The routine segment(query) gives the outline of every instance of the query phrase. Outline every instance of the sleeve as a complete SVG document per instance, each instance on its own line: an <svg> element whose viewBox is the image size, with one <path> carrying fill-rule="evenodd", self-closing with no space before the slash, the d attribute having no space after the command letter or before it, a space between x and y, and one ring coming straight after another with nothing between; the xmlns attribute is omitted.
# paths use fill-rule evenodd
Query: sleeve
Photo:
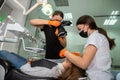
<svg viewBox="0 0 120 80"><path fill-rule="evenodd" d="M87 45L86 43L85 48L90 44L94 45L97 49L99 46L98 42L99 44L99 37L96 36L98 35L93 35L89 37L87 41Z"/></svg>
<svg viewBox="0 0 120 80"><path fill-rule="evenodd" d="M31 65L27 63L20 68L21 70L22 71L28 74L36 76L41 76L48 77L52 77L56 78L61 75L64 70L64 68L62 64L61 63L57 63L59 64L55 66L51 69L50 69L43 67L37 66L39 67L31 67Z"/></svg>
<svg viewBox="0 0 120 80"><path fill-rule="evenodd" d="M61 75L64 70L65 70L62 64L63 63L58 63L58 65L54 67L53 67L51 71L52 71L51 75L56 78Z"/></svg>
<svg viewBox="0 0 120 80"><path fill-rule="evenodd" d="M39 69L39 71L43 69L45 67L39 67L41 66L37 67L37 66L35 67L31 67L31 64L27 63L25 65L21 66L20 70L23 71L30 71L28 72L33 71L38 71Z"/></svg>
<svg viewBox="0 0 120 80"><path fill-rule="evenodd" d="M63 26L59 26L58 29L58 35L56 36L60 37L64 37L67 36L67 32L64 28Z"/></svg>

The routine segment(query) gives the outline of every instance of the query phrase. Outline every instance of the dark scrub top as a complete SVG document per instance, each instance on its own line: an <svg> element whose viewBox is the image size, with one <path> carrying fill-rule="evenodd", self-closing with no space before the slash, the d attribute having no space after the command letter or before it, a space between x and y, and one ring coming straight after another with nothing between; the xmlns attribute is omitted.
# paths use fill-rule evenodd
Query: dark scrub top
<svg viewBox="0 0 120 80"><path fill-rule="evenodd" d="M61 59L61 57L59 55L60 50L64 48L63 47L60 43L57 36L56 37L55 32L56 28L51 26L51 27L47 25L44 25L43 31L44 31L46 39L46 53L45 58L48 59Z"/></svg>

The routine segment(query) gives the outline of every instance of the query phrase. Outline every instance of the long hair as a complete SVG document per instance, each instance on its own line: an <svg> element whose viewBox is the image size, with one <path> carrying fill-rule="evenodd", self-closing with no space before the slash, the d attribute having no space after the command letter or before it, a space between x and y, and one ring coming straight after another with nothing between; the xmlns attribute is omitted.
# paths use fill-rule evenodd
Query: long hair
<svg viewBox="0 0 120 80"><path fill-rule="evenodd" d="M111 51L116 45L114 40L116 39L111 39L107 34L107 33L104 29L97 26L95 21L92 17L88 15L84 15L84 16L79 17L76 23L76 25L82 24L86 24L89 25L90 29L98 30L98 32L104 35L107 39L109 43L110 47L109 47Z"/></svg>
<svg viewBox="0 0 120 80"><path fill-rule="evenodd" d="M77 80L82 77L86 77L86 73L85 70L82 69L78 67L73 64L72 65L72 66L64 71L65 72L61 73L63 74L58 77L58 80Z"/></svg>

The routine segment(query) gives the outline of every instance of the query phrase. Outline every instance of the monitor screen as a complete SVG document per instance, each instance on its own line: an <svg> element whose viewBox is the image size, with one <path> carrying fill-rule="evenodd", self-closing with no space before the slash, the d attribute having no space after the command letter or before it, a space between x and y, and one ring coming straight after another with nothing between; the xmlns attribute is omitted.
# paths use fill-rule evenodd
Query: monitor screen
<svg viewBox="0 0 120 80"><path fill-rule="evenodd" d="M6 0L0 0L0 10L1 10Z"/></svg>

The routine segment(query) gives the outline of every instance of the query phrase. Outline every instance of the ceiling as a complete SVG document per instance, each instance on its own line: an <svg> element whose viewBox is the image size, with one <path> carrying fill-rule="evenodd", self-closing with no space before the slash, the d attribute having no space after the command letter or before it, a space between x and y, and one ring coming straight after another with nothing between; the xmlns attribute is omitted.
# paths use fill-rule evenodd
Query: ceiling
<svg viewBox="0 0 120 80"><path fill-rule="evenodd" d="M107 27L116 28L118 30L117 28L120 28L119 25L120 27L120 21L119 23L120 19L120 0L48 0L48 3L52 5L54 11L55 10L60 10L64 12L65 13L72 13L73 19L72 18L73 24L72 28L73 27L75 27L76 21L77 20L79 16L85 15L88 14L86 15L97 16L101 16L103 17L94 17L94 19L95 19L98 26L106 28ZM105 17L103 16L105 15L110 15L113 10L115 11L118 10L119 12L118 16L119 14L119 16L116 17L118 20L116 24L114 25L103 25L103 24L105 20L105 19L109 19L109 16ZM48 17L43 14L40 9L42 8L40 7L38 7L38 8L34 10L34 11L30 13L30 16L36 18L41 18L48 19ZM31 0L32 4L31 2L31 6L35 4L36 2L36 0ZM72 30L77 29L75 28L71 29L69 30Z"/></svg>
<svg viewBox="0 0 120 80"><path fill-rule="evenodd" d="M73 17L73 22L75 26L76 20L77 20L79 16L87 14L88 15L94 16L105 15L110 15L113 10L116 11L116 10L120 11L120 0L68 0L69 2L68 1L69 6L65 6L57 7L53 5L56 4L54 2L55 0L52 2L51 1L53 0L47 0L51 2L48 2L54 6L52 7L56 7L54 8L57 9L61 10L65 13L72 13ZM102 25L105 19L110 17L94 17L97 22L100 26L104 26ZM119 26L120 24L120 23L115 25L113 26ZM120 16L116 18L120 19ZM118 19L117 24L119 21ZM65 1L67 0L63 0ZM120 12L118 13L120 14Z"/></svg>

